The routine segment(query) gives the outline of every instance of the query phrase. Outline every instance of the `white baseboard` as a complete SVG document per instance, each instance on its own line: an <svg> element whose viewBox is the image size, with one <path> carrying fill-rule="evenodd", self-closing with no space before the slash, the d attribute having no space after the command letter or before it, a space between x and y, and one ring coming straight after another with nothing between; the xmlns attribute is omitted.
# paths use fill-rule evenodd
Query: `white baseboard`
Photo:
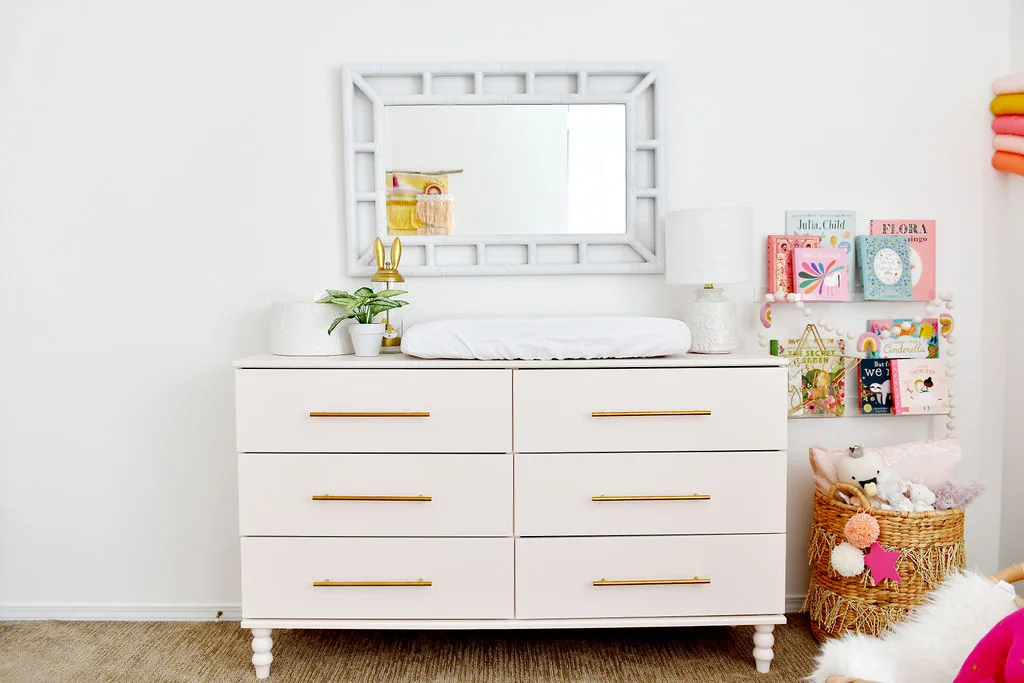
<svg viewBox="0 0 1024 683"><path fill-rule="evenodd" d="M78 604L30 603L26 604L0 604L0 621L26 621L49 620L84 621L241 621L241 607L239 603L225 604ZM800 612L804 601L804 594L788 594L785 601L785 612Z"/></svg>
<svg viewBox="0 0 1024 683"><path fill-rule="evenodd" d="M0 604L0 621L66 620L71 621L241 621L241 603L213 604L88 604L30 603L25 604Z"/></svg>

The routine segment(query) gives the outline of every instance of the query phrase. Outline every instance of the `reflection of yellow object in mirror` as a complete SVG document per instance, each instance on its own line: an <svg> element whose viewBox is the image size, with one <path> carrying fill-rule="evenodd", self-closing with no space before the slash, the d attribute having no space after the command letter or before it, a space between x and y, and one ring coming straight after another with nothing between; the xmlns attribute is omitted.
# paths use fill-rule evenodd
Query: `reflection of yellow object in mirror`
<svg viewBox="0 0 1024 683"><path fill-rule="evenodd" d="M453 211L452 203L450 195L444 194L425 194L417 197L415 215L417 222L423 225L418 230L419 234L451 234Z"/></svg>
<svg viewBox="0 0 1024 683"><path fill-rule="evenodd" d="M388 235L445 234L449 234L451 226L450 209L449 207L447 223L433 222L434 215L428 212L421 215L419 208L421 197L449 197L449 174L461 172L460 170L438 172L387 171L386 177L388 188L386 200L387 228ZM444 230L438 231L441 226Z"/></svg>

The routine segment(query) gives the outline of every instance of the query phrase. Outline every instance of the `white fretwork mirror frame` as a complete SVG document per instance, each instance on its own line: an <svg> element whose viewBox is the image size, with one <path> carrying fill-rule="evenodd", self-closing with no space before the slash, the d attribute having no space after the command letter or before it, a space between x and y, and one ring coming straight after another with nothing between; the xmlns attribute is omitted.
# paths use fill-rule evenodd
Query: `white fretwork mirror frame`
<svg viewBox="0 0 1024 683"><path fill-rule="evenodd" d="M663 95L656 66L643 64L507 64L375 65L348 66L343 71L343 101L344 185L348 275L365 276L376 272L371 245L378 235L390 243L386 228L386 195L384 145L385 106L392 105L593 104L621 104L625 106L626 182L626 224L624 234L573 234L402 236L403 254L400 272L411 276L606 273L659 273L664 271L664 138Z"/></svg>

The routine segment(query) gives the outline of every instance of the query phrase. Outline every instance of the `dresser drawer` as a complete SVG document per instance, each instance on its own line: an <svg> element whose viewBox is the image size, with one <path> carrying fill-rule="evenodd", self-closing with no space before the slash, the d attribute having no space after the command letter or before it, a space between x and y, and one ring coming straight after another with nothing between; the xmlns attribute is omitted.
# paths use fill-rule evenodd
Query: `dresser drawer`
<svg viewBox="0 0 1024 683"><path fill-rule="evenodd" d="M244 536L512 536L512 456L507 454L471 455L405 454L281 454L245 453L238 455L240 532Z"/></svg>
<svg viewBox="0 0 1024 683"><path fill-rule="evenodd" d="M787 380L784 368L668 368L569 370L518 370L515 379L516 449L520 452L779 450L786 449L786 404Z"/></svg>
<svg viewBox="0 0 1024 683"><path fill-rule="evenodd" d="M512 539L399 538L394 539L284 538L241 538L243 618L358 619L471 619L512 618L514 614L514 552Z"/></svg>
<svg viewBox="0 0 1024 683"><path fill-rule="evenodd" d="M363 369L324 370L302 369L288 370L249 369L236 371L237 448L242 452L490 452L511 452L511 372L503 369L487 370L397 370Z"/></svg>
<svg viewBox="0 0 1024 683"><path fill-rule="evenodd" d="M595 453L517 454L515 464L515 529L518 536L591 535L632 535L785 532L786 452L759 452L665 453Z"/></svg>
<svg viewBox="0 0 1024 683"><path fill-rule="evenodd" d="M785 571L785 535L781 534L762 535L696 536L689 537L529 538L516 540L516 615L523 619L780 614L784 611Z"/></svg>

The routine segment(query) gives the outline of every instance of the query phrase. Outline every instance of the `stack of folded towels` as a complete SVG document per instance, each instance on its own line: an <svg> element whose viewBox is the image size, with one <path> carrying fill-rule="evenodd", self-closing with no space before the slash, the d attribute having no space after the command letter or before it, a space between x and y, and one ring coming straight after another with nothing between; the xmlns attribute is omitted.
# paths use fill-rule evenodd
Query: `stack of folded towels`
<svg viewBox="0 0 1024 683"><path fill-rule="evenodd" d="M992 84L995 96L990 105L990 110L995 116L991 127L996 134L993 140L994 153L991 166L1000 171L1010 172L1024 176L1024 72L999 78Z"/></svg>

